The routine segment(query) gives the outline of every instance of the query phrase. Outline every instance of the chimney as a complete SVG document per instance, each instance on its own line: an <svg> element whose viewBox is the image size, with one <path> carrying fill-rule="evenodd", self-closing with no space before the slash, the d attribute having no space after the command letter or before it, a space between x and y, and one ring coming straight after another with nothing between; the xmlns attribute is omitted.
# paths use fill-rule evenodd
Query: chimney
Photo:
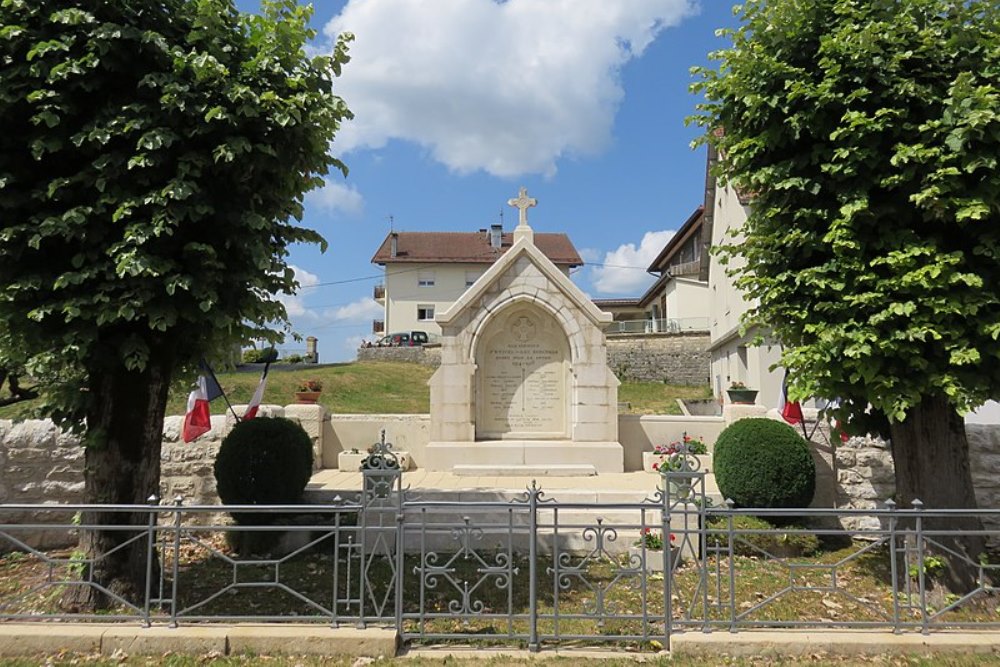
<svg viewBox="0 0 1000 667"><path fill-rule="evenodd" d="M398 233L394 232L390 232L390 257L395 258L398 254Z"/></svg>
<svg viewBox="0 0 1000 667"><path fill-rule="evenodd" d="M502 237L502 224L493 224L490 228L490 244L493 249L501 249Z"/></svg>

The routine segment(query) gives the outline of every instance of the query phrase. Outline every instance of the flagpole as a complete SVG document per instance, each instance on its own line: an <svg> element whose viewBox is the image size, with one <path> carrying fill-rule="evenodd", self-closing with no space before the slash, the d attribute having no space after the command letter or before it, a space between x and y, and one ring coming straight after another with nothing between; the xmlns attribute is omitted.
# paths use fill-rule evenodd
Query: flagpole
<svg viewBox="0 0 1000 667"><path fill-rule="evenodd" d="M202 358L201 362L204 368L209 372L219 389L229 409L232 413L237 423L242 421L235 411L235 410L218 380L212 368L204 358Z"/></svg>

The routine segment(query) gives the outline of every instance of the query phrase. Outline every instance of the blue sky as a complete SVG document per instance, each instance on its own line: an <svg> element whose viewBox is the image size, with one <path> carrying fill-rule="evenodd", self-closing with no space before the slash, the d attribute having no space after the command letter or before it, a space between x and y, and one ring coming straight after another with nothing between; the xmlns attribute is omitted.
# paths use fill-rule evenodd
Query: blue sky
<svg viewBox="0 0 1000 667"><path fill-rule="evenodd" d="M729 0L383 0L318 0L315 4L316 49L326 49L342 29L356 33L352 56L336 89L358 118L342 129L331 149L351 169L347 179L331 174L326 187L307 196L304 223L324 235L331 247L323 255L314 247L295 247L290 259L304 288L286 303L296 332L318 337L321 361L350 360L381 310L370 297L382 269L369 261L389 229L390 215L397 231L473 231L498 221L502 209L507 231L516 223L516 210L505 205L522 184L539 201L528 217L536 231L567 233L588 264L575 272L574 281L592 297L638 296L653 280L643 269L703 198L705 154L688 148L698 129L683 126L697 101L688 91L690 66L707 63L707 53L724 45L714 31L735 24ZM236 0L241 11L256 11L259 0ZM284 347L292 350L303 345L290 341Z"/></svg>

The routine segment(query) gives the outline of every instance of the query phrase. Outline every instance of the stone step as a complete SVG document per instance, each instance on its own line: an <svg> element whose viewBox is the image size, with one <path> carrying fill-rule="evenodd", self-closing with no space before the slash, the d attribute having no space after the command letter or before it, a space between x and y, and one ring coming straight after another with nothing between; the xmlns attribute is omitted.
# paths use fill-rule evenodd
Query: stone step
<svg viewBox="0 0 1000 667"><path fill-rule="evenodd" d="M547 464L543 465L533 464L506 465L461 464L453 466L452 473L457 476L466 477L496 476L501 477L555 477L594 476L598 474L595 466L590 464Z"/></svg>

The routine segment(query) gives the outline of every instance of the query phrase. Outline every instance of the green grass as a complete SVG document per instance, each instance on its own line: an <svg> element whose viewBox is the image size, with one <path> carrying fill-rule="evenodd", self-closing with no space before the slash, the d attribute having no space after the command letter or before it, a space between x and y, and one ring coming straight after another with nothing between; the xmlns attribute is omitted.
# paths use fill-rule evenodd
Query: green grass
<svg viewBox="0 0 1000 667"><path fill-rule="evenodd" d="M371 414L384 413L417 414L429 412L429 388L427 383L435 369L415 364L387 362L359 362L322 366L301 366L290 369L274 369L270 372L264 403L284 405L295 402L294 394L303 379L322 380L324 388L319 401L332 413L349 414ZM709 387L674 386L661 383L623 382L619 389L619 402L630 404L629 412L633 414L681 414L676 398L706 398L711 396ZM236 404L249 402L259 380L259 374L255 372L220 373L217 378L232 403ZM170 392L166 415L179 415L185 413L188 388L176 387ZM0 407L0 418L16 418L27 417L36 400ZM213 411L218 412L225 408L214 405Z"/></svg>
<svg viewBox="0 0 1000 667"><path fill-rule="evenodd" d="M631 414L657 414L678 415L683 414L676 399L701 399L713 397L709 385L693 386L671 385L662 383L650 382L631 382L625 381L619 387L619 402L631 404L627 411Z"/></svg>

